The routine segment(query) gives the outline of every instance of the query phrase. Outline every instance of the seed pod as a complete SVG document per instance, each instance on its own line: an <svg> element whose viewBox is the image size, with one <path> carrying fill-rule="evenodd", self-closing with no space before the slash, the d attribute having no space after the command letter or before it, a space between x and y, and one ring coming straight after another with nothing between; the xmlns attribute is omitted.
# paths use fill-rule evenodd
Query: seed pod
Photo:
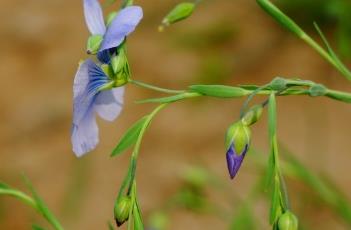
<svg viewBox="0 0 351 230"><path fill-rule="evenodd" d="M309 90L309 95L313 97L322 96L326 95L328 91L326 87L324 85L320 84L314 84Z"/></svg>

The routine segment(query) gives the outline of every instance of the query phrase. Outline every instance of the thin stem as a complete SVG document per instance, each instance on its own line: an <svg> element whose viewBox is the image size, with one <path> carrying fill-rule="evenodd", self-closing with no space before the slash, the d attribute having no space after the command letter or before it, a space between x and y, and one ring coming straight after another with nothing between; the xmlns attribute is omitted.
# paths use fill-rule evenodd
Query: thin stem
<svg viewBox="0 0 351 230"><path fill-rule="evenodd" d="M183 90L177 90L167 89L159 87L152 85L139 81L130 79L129 82L138 86L149 89L156 91L157 91L170 94L178 94L186 92Z"/></svg>
<svg viewBox="0 0 351 230"><path fill-rule="evenodd" d="M148 115L146 120L140 131L140 133L134 147L131 158L131 161L136 163L133 166L132 164L131 178L130 182L132 182L134 180L136 169L136 164L139 153L140 148L142 139L148 126L149 126L152 120L158 112L159 112L169 104L170 103L166 103L159 105L157 108Z"/></svg>

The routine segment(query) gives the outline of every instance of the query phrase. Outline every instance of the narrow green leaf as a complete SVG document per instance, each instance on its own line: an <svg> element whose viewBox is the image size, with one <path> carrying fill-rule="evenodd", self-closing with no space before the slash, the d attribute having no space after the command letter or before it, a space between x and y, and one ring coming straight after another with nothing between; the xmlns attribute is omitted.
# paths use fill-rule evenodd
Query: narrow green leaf
<svg viewBox="0 0 351 230"><path fill-rule="evenodd" d="M326 96L332 99L333 99L341 101L348 103L351 103L351 94L349 93L343 92L332 90L327 90Z"/></svg>
<svg viewBox="0 0 351 230"><path fill-rule="evenodd" d="M191 90L207 96L217 97L224 98L229 98L242 97L250 94L252 92L242 88L222 85L193 85L189 87Z"/></svg>
<svg viewBox="0 0 351 230"><path fill-rule="evenodd" d="M285 28L289 30L295 34L300 37L304 36L305 33L304 32L295 22L286 15L279 9L273 4L270 1L266 0L256 0L259 5L260 6L280 24Z"/></svg>
<svg viewBox="0 0 351 230"><path fill-rule="evenodd" d="M278 217L282 214L281 203L281 195L280 190L279 179L275 178L273 187L272 192L272 196L270 214L270 224L272 225L277 222Z"/></svg>
<svg viewBox="0 0 351 230"><path fill-rule="evenodd" d="M140 210L138 206L137 201L135 201L133 211L134 228L136 230L144 230L144 228L141 215Z"/></svg>
<svg viewBox="0 0 351 230"><path fill-rule="evenodd" d="M340 59L336 54L330 45L328 41L323 33L319 27L317 23L314 23L314 25L317 31L322 39L324 43L327 48L328 52L335 62L339 69L345 76L346 77L350 80L351 78L351 73L348 68L344 65Z"/></svg>
<svg viewBox="0 0 351 230"><path fill-rule="evenodd" d="M111 157L113 157L120 154L134 144L135 144L136 141L138 137L142 127L147 120L147 116L145 116L138 121L131 127L127 130L127 131L122 137L117 145L114 149L111 155Z"/></svg>

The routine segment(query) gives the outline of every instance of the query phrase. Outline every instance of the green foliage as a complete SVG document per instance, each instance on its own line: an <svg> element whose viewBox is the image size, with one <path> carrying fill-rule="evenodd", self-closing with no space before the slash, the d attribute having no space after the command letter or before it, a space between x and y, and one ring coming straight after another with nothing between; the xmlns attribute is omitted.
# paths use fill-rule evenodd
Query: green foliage
<svg viewBox="0 0 351 230"><path fill-rule="evenodd" d="M134 125L127 130L127 131L122 137L117 145L114 149L111 155L113 157L119 155L127 149L133 145L134 145L139 135L142 128L147 120L147 117L145 116L134 124Z"/></svg>

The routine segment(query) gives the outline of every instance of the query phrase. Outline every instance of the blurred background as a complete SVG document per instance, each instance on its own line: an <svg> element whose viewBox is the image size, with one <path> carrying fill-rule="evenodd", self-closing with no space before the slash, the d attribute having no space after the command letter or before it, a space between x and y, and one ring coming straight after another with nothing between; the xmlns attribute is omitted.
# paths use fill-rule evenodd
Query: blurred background
<svg viewBox="0 0 351 230"><path fill-rule="evenodd" d="M66 229L107 229L107 223L112 220L113 203L128 165L130 151L112 160L109 155L121 136L131 124L154 108L153 104L136 105L135 100L162 95L132 86L127 86L124 111L116 122L110 123L99 120L100 144L95 151L80 159L76 158L71 151L70 132L72 113L72 82L80 59L86 58L85 50L88 33L84 20L81 1L55 0L0 0L0 71L2 80L0 94L0 180L26 191L21 174L28 176L39 193ZM269 229L268 220L269 203L262 184L268 154L266 113L253 130L253 147L235 180L230 180L226 168L224 138L227 127L238 118L242 100L221 100L202 98L174 104L160 113L152 124L143 141L138 168L138 193L145 221L151 227L162 229ZM171 0L135 1L144 8L144 20L128 40L128 53L134 79L169 88L182 89L191 84L265 84L276 76L295 77L316 81L334 89L350 91L350 84L312 49L279 26L252 1L242 0L203 1L190 18L159 33L157 29L163 17L179 1ZM293 210L299 218L303 229L351 229L351 209L350 144L349 139L351 110L349 105L327 99L294 96L278 99L278 133L286 158L285 171ZM351 3L347 0L281 0L276 3L314 37L319 39L311 25L316 20L344 61L348 63L351 56ZM0 197L0 229L29 229L32 223L48 226L35 212L12 198ZM106 8L106 11L118 8L116 4Z"/></svg>

